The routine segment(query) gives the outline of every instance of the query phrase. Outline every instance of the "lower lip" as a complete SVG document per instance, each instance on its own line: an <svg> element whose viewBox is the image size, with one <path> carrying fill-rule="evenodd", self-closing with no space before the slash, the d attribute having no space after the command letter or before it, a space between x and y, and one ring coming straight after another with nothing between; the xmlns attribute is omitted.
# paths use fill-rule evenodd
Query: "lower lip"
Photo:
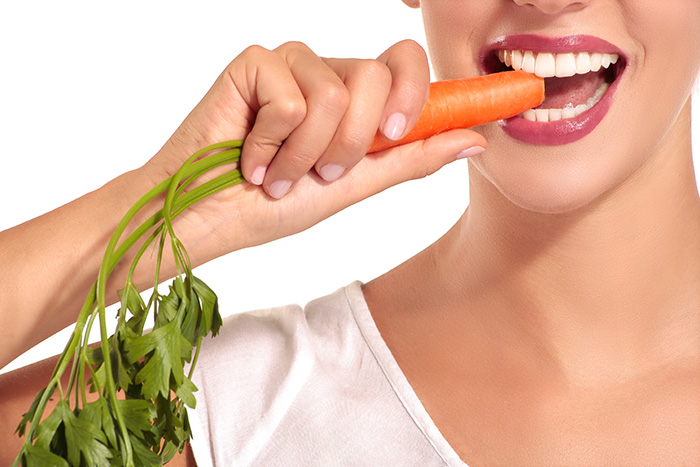
<svg viewBox="0 0 700 467"><path fill-rule="evenodd" d="M590 109L573 118L551 122L534 122L517 116L505 120L502 127L506 134L515 139L525 143L537 145L562 145L574 142L591 133L602 120L610 109L618 84L622 76L622 72L610 86L599 102Z"/></svg>

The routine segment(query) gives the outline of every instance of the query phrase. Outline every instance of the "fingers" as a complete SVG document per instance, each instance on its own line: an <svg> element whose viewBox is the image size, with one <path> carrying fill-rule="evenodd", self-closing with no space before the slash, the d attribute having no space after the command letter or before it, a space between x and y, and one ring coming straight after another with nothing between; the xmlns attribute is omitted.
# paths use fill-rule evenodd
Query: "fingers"
<svg viewBox="0 0 700 467"><path fill-rule="evenodd" d="M399 140L408 133L418 119L420 113L428 97L430 76L428 60L424 50L415 42L408 40L398 43L382 54L377 60L384 62L391 71L392 75L392 83L391 90L385 105L381 122L380 130L384 137L394 141Z"/></svg>
<svg viewBox="0 0 700 467"><path fill-rule="evenodd" d="M350 94L350 104L329 147L316 164L316 171L327 181L333 181L352 168L364 157L379 128L386 135L392 139L399 139L410 130L417 120L428 96L430 72L427 58L422 48L413 41L403 41L391 47L376 60L349 60L325 59L326 63L336 71L347 87Z"/></svg>
<svg viewBox="0 0 700 467"><path fill-rule="evenodd" d="M429 176L446 165L457 160L476 156L484 151L487 145L485 138L480 134L468 129L458 129L436 135L425 140L419 141L367 156L360 161L352 172L328 189L343 193L343 202L349 205L374 195L390 187L404 182Z"/></svg>
<svg viewBox="0 0 700 467"><path fill-rule="evenodd" d="M390 69L384 64L375 60L337 60L331 59L326 61L339 75L348 90L350 97L349 105L329 145L315 165L316 171L324 180L331 182L356 165L365 155L377 131L392 84L392 75Z"/></svg>
<svg viewBox="0 0 700 467"><path fill-rule="evenodd" d="M365 155L378 129L386 138L398 140L412 128L427 98L429 86L429 66L424 50L412 41L404 41L393 46L376 60L334 59L321 59L301 43L288 43L271 52L259 47L250 48L234 61L238 70L237 87L248 88L240 93L256 115L243 148L241 167L244 176L251 184L260 185L272 198L282 198L303 177L312 171L328 182L335 181L355 166Z"/></svg>
<svg viewBox="0 0 700 467"><path fill-rule="evenodd" d="M239 88L244 88L245 99L256 113L255 121L246 139L241 160L241 169L244 176L251 183L261 185L265 178L268 167L282 145L307 118L307 104L304 92L290 66L282 55L259 47L250 47L231 64L234 71L248 67L253 69L252 76L245 76L234 80ZM318 74L318 66L314 66L314 60L303 60L301 65L311 65L310 73ZM324 77L331 75L325 80L333 80L333 73L324 72ZM250 88L246 94L245 87ZM312 90L306 89L307 94Z"/></svg>
<svg viewBox="0 0 700 467"><path fill-rule="evenodd" d="M282 51L300 90L305 97L307 108L306 117L288 137L268 166L263 187L273 197L280 198L302 177L310 171L329 146L350 105L350 91L340 77L319 58L303 46L295 46Z"/></svg>

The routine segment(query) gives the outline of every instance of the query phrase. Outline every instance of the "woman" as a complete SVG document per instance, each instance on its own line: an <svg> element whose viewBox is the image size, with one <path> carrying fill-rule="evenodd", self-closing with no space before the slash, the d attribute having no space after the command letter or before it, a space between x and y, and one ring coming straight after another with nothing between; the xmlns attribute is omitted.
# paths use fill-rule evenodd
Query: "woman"
<svg viewBox="0 0 700 467"><path fill-rule="evenodd" d="M173 137L146 167L117 179L98 192L26 226L3 233L3 243L30 238L30 230L57 224L128 186L146 188L194 150L214 141L247 137L241 168L249 184L217 196L180 219L177 226L197 263L302 230L350 204L398 182L426 175L458 157L470 157L470 207L454 227L432 246L390 272L366 284L353 284L302 309L293 307L231 318L218 338L207 343L198 364L199 400L194 420L194 455L199 465L384 465L699 464L700 456L700 206L692 164L690 138L690 96L700 68L700 4L694 0L661 3L655 0L504 0L496 2L405 0L409 6L422 8L434 71L440 80L501 70L500 60L548 76L547 99L532 122L522 119L451 132L367 158L364 154L377 128L392 140L409 131L426 97L429 72L424 52L413 43L398 43L375 61L320 59L301 44L289 43L272 52L253 47L235 59ZM40 295L3 349L7 359L24 349L38 327L41 337L71 321L72 315L50 315ZM29 392L21 371L3 380L3 394ZM0 413L4 419L21 414L31 399L13 396ZM93 232L80 257L92 263L105 232ZM75 309L76 290L68 290L59 309ZM56 269L76 269L73 259L56 257ZM194 465L190 450L174 462ZM128 196L112 197L119 206L132 204ZM7 300L27 298L20 286Z"/></svg>

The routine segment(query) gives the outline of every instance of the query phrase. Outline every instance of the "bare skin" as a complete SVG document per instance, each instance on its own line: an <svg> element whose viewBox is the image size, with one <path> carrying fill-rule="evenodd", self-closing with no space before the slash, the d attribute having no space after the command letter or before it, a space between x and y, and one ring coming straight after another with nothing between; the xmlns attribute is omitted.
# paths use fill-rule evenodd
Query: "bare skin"
<svg viewBox="0 0 700 467"><path fill-rule="evenodd" d="M469 465L696 465L700 460L700 306L700 248L698 224L700 209L688 156L646 173L648 180L633 180L559 223L549 215L529 216L527 229L498 228L498 232L530 232L527 243L500 235L483 236L492 229L475 229L483 220L479 205L474 202L459 224L434 245L403 265L366 285L363 291L381 332L412 386L446 439ZM683 183L659 186L656 201L644 196L629 196L639 187L663 183L662 171L688 173ZM603 233L599 232L600 218L611 216L619 221Z"/></svg>
<svg viewBox="0 0 700 467"><path fill-rule="evenodd" d="M697 465L700 461L700 252L700 204L692 164L690 132L690 89L697 74L697 59L681 67L679 88L665 95L645 98L655 74L674 68L659 51L671 44L667 29L684 25L684 14L698 20L698 5L686 2L668 10L659 5L655 15L631 14L638 26L655 20L664 37L636 36L644 48L628 48L637 86L634 99L622 88L617 99L632 107L657 100L663 124L626 109L627 120L608 116L591 137L568 146L566 158L548 159L556 148L519 146L491 127L484 130L491 147L485 155L470 159L470 207L454 228L424 252L364 287L364 293L380 330L412 386L448 442L468 465ZM540 20L542 34L557 29L560 20L580 18L583 31L595 34L602 25L587 22L587 18L607 18L613 41L621 44L636 33L635 24L617 23L615 11L640 7L623 2L515 1L522 22ZM435 28L434 41L455 41L461 23L518 22L505 3L449 9L450 1L422 1L428 34ZM467 52L455 60L453 49L450 56L433 55L439 73L449 76L474 66ZM640 133L621 131L631 122ZM576 171L579 156L586 167ZM668 19L669 24L658 25L660 16ZM697 33L686 45L698 43ZM549 177L555 171L568 176ZM526 25L515 31L530 32Z"/></svg>
<svg viewBox="0 0 700 467"><path fill-rule="evenodd" d="M406 117L408 131L426 96L428 63L413 44L398 44L376 61L322 60L300 44L288 44L273 52L252 48L234 61L180 129L148 165L59 212L2 236L0 245L21 244L49 228L57 228L124 183L136 189L171 172L185 156L211 141L249 137L241 168L250 184L217 197L177 222L185 237L201 239L192 254L196 264L233 250L266 242L304 229L348 205L393 184L433 172L468 147L489 145L487 152L470 159L470 207L454 228L427 250L363 288L381 334L437 426L464 461L471 465L613 464L652 465L700 464L700 205L692 165L690 139L690 93L700 68L700 5L694 0L663 2L656 0L506 0L495 2L466 2L455 0L405 0L408 5L422 8L435 72L439 78L479 75L478 51L499 35L529 33L552 36L580 33L596 35L619 46L628 57L626 74L609 113L591 135L564 147L527 145L510 138L496 125L449 133L375 157L363 157L377 126L388 134L389 117L399 112ZM14 324L18 334L2 344L5 362L32 344L31 334L47 335L74 319L74 296L84 296L87 280L64 295L66 307L51 320L50 297L30 297L37 302ZM32 367L0 378L0 419L16 418L39 387ZM56 259L56 269L75 270L81 279L95 273L97 252L106 232L93 232L79 267L65 255ZM1 297L3 311L32 294L6 271L2 281L14 280L15 292ZM5 423L0 454L17 451L17 441ZM329 162L345 169L337 181L322 180ZM17 264L21 257L7 247L0 254L3 264ZM323 136L310 143L305 136L312 130ZM185 456L176 459L185 465L193 459Z"/></svg>

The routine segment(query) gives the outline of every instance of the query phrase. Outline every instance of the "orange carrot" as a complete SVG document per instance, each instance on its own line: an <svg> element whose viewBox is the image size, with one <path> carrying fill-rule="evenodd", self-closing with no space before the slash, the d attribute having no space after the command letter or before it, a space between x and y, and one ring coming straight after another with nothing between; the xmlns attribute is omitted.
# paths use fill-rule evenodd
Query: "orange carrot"
<svg viewBox="0 0 700 467"><path fill-rule="evenodd" d="M544 100L544 79L520 70L496 73L475 78L447 80L431 83L428 99L415 125L408 135L398 141L390 141L378 133L368 151L370 153L427 138L438 133L457 128L467 128L511 117L541 104Z"/></svg>

